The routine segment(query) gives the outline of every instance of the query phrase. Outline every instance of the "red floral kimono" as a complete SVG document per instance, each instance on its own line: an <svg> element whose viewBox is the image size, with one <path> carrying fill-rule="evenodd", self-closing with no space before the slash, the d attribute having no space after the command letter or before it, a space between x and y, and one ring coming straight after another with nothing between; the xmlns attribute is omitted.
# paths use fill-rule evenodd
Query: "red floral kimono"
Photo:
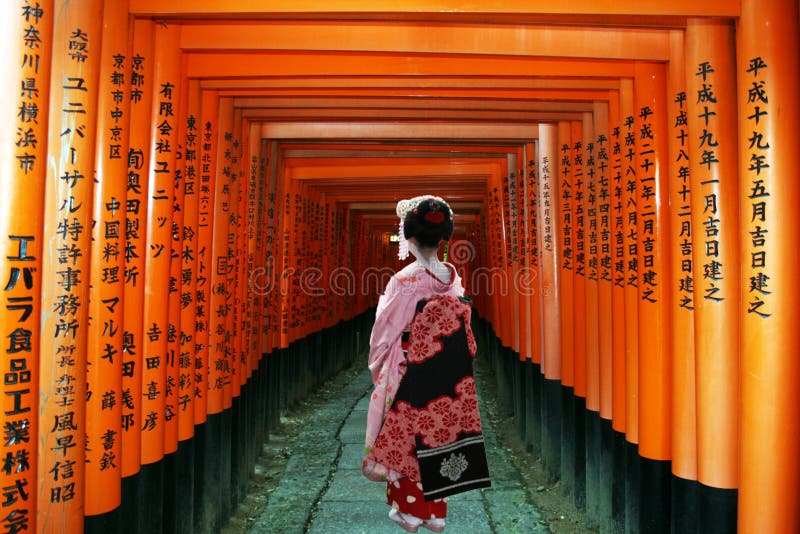
<svg viewBox="0 0 800 534"><path fill-rule="evenodd" d="M376 390L373 394L368 420L367 447L363 467L365 475L374 480L388 480L388 503L403 512L425 519L445 516L446 508L441 500L449 495L490 485L481 429L475 385L472 374L472 360L476 349L470 326L471 306L461 296L460 283L453 269L452 284L439 283L440 292L410 291L400 302L412 299L415 304L406 314L406 351L403 355L402 327L397 329L397 349L403 356L399 362L385 358L376 377L371 363ZM377 342L385 337L379 329L385 325L388 307L379 310L373 331L372 348L381 347ZM382 414L379 429L373 416ZM395 289L390 282L387 293ZM397 376L392 375L396 366Z"/></svg>

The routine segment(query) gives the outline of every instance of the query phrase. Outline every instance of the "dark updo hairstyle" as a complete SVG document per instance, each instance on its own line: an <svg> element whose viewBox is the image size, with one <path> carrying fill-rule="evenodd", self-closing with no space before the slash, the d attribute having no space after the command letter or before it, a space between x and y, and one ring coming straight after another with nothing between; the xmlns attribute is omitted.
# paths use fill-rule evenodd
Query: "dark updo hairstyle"
<svg viewBox="0 0 800 534"><path fill-rule="evenodd" d="M415 238L420 248L437 248L441 240L449 240L452 236L454 228L452 217L449 205L442 200L432 198L422 200L417 207L409 211L404 220L403 231L406 239Z"/></svg>

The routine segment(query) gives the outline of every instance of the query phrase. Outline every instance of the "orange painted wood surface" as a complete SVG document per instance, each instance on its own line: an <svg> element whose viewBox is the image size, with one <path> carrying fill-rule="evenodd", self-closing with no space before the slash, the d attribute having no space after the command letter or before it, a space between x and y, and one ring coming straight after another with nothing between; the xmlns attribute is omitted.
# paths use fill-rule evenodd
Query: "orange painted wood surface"
<svg viewBox="0 0 800 534"><path fill-rule="evenodd" d="M582 238L584 277L584 327L583 331L584 343L584 366L586 389L586 409L595 412L599 412L600 404L600 369L598 275L598 243L599 235L597 223L599 188L597 170L597 151L594 118L594 113L584 112L582 123L582 215ZM582 334L577 330L576 335Z"/></svg>
<svg viewBox="0 0 800 534"><path fill-rule="evenodd" d="M559 261L561 246L558 239L559 220L558 169L558 124L549 124L540 126L539 145L539 184L538 223L542 263L541 268L542 343L543 347L542 360L542 372L547 380L560 380L562 376L561 347L561 313L560 306Z"/></svg>
<svg viewBox="0 0 800 534"><path fill-rule="evenodd" d="M612 285L612 427L616 432L625 433L627 424L627 354L626 291L627 281L625 232L626 208L624 201L625 193L625 186L623 162L623 148L625 141L622 133L623 121L621 109L617 109L615 113L610 113L609 121L610 183L611 205L610 215L611 217Z"/></svg>
<svg viewBox="0 0 800 534"><path fill-rule="evenodd" d="M212 214L210 222L213 226L212 252L209 261L210 272L209 321L208 393L207 408L208 414L217 414L224 410L226 400L225 391L227 387L230 393L230 375L231 357L230 339L231 333L227 328L227 318L230 312L230 289L228 279L233 269L231 262L229 242L230 222L232 212L231 187L231 167L230 163L232 144L233 107L230 99L219 99L218 110L216 143L210 148L215 154L213 163L210 168L215 177Z"/></svg>
<svg viewBox="0 0 800 534"><path fill-rule="evenodd" d="M92 275L89 299L89 310L87 366L86 483L85 515L105 514L121 504L123 369L125 242L125 215L127 207L127 181L118 178L127 175L128 167L130 107L130 82L131 66L128 15L124 5L104 0L99 76L96 154L91 255Z"/></svg>
<svg viewBox="0 0 800 534"><path fill-rule="evenodd" d="M626 423L626 440L631 443L639 444L639 385L638 381L639 365L639 343L638 282L639 278L637 256L638 249L637 214L638 190L635 165L636 145L637 133L634 127L634 96L632 79L621 80L620 96L621 134L622 198L625 300L624 304L625 316L625 337L626 357L625 361Z"/></svg>
<svg viewBox="0 0 800 534"><path fill-rule="evenodd" d="M799 527L798 346L793 287L800 247L794 246L797 153L792 128L797 122L799 5L793 0L676 2L460 3L449 0L362 3L334 0L322 14L313 2L98 0L11 0L2 9L9 26L0 58L8 74L0 86L0 106L9 126L0 136L0 274L5 304L0 311L6 467L0 474L10 514L0 514L0 527L44 531L79 531L84 517L110 512L120 505L120 483L193 437L196 424L231 407L264 356L374 307L382 284L355 284L366 273L403 268L389 239L397 227L396 200L428 192L444 195L456 210L454 237L448 249L479 312L505 347L572 390L649 459L671 461L673 475L714 488L737 489L740 530L759 532Z"/></svg>
<svg viewBox="0 0 800 534"><path fill-rule="evenodd" d="M738 25L737 89L739 137L739 198L741 287L740 317L741 325L741 440L739 491L739 527L742 532L750 532L800 529L800 509L796 504L800 495L800 433L797 426L800 420L797 381L800 374L798 324L795 279L800 268L800 248L796 243L798 183L796 179L800 158L794 138L800 115L796 89L800 80L799 34L800 8L796 2L781 0L758 2L742 1L743 16ZM768 256L762 267L759 263L762 252ZM759 204L762 200L765 204L762 218ZM760 186L770 197L760 196Z"/></svg>
<svg viewBox="0 0 800 534"><path fill-rule="evenodd" d="M632 13L657 17L676 15L738 16L739 12L738 6L724 0L715 0L699 4L685 0L666 3L657 1L639 2L624 1L611 4L593 2L589 0L579 0L566 5L520 0L509 1L501 6L491 2L479 1L466 5L458 0L439 0L432 2L425 0L405 0L401 3L387 1L373 2L368 10L363 9L364 5L356 0L335 0L326 5L326 11L337 13L349 13L354 12L390 14L401 13L416 14L459 13L480 16L507 14L517 17L528 15L602 15L607 19L609 15L624 15ZM277 0L259 4L257 9L250 0L233 0L222 4L209 0L197 0L189 4L176 0L131 0L131 12L143 14L167 14L176 15L211 14L219 17L251 15L316 13L320 6L311 0L288 3Z"/></svg>
<svg viewBox="0 0 800 534"><path fill-rule="evenodd" d="M612 400L613 334L611 238L611 198L610 179L609 106L605 103L595 103L594 118L595 172L596 188L595 192L597 208L596 217L597 274L598 298L599 411L602 418L608 420L612 419Z"/></svg>
<svg viewBox="0 0 800 534"><path fill-rule="evenodd" d="M213 310L212 305L212 296L214 288L214 270L216 263L214 243L214 226L218 218L215 212L217 177L216 169L217 147L217 140L219 132L219 102L215 91L200 91L200 151L199 175L200 193L198 200L198 240L197 269L198 275L196 293L196 351L194 367L195 373L194 416L195 424L201 424L205 422L209 413L219 413L219 403L216 397L211 401L211 379L217 372L211 371L214 339L211 334Z"/></svg>
<svg viewBox="0 0 800 534"><path fill-rule="evenodd" d="M169 355L167 348L169 335L169 304L173 202L176 163L174 150L177 145L177 101L180 79L180 56L175 44L179 36L179 28L156 25L153 29L154 51L171 50L169 54L156 54L150 89L153 93L150 115L150 139L146 149L150 154L148 172L149 176L147 192L148 216L146 223L145 269L143 275L145 294L142 318L144 331L142 347L142 465L159 462L164 455L166 422L174 418L174 413L167 413L167 398L174 390L168 380Z"/></svg>
<svg viewBox="0 0 800 534"><path fill-rule="evenodd" d="M736 83L733 27L725 23L690 20L686 32L686 81L688 100L688 128L691 165L693 252L696 373L697 377L697 435L698 481L713 487L734 488L738 485L739 385L739 305L735 296L739 291L739 224Z"/></svg>
<svg viewBox="0 0 800 534"><path fill-rule="evenodd" d="M50 61L54 15L52 1L43 1L36 8L21 1L3 3L0 14L5 22L6 41L0 51L0 64L8 67L0 84L0 111L5 128L0 130L0 271L3 304L0 308L0 337L3 341L0 392L3 400L0 420L6 432L1 451L6 468L0 471L0 486L15 489L14 500L0 522L7 531L18 526L35 531L39 505L38 478L39 459L37 439L32 438L39 426L39 363L42 341L39 317L45 310L41 298L44 237L43 232L45 214L44 203L47 175L47 153L50 77ZM36 39L29 38L32 30Z"/></svg>
<svg viewBox="0 0 800 534"><path fill-rule="evenodd" d="M637 188L638 280L639 346L638 389L639 405L639 454L648 459L669 460L671 456L671 326L669 312L671 294L664 285L669 278L668 207L659 200L667 197L667 139L666 70L663 65L642 65L634 83L636 116L634 126L638 138L635 162Z"/></svg>
<svg viewBox="0 0 800 534"><path fill-rule="evenodd" d="M86 375L88 330L93 180L95 168L96 132L98 116L97 101L101 52L101 29L103 2L99 0L80 0L53 11L53 49L49 92L47 150L47 172L45 184L42 268L41 318L41 340L39 358L39 391L38 428L33 431L29 425L13 420L15 437L19 431L38 442L37 464L39 475L36 487L24 488L15 484L15 495L21 497L22 493L37 492L36 532L64 532L83 521L85 492L84 445L86 430Z"/></svg>
<svg viewBox="0 0 800 534"><path fill-rule="evenodd" d="M539 248L541 243L538 233L538 191L539 187L538 180L539 173L537 159L538 155L535 144L531 142L526 144L525 196L527 232L526 241L526 249L527 265L530 273L529 292L526 305L529 311L529 317L527 322L530 341L530 356L532 363L541 364L542 358L542 342L541 287L541 265Z"/></svg>
<svg viewBox="0 0 800 534"><path fill-rule="evenodd" d="M692 251L695 242L691 219L692 189L688 116L690 97L687 91L685 71L684 38L682 31L671 34L672 57L668 66L667 95L668 102L669 162L668 173L670 213L670 261L671 275L668 283L673 296L671 304L672 336L672 408L673 412L672 457L672 473L686 480L697 480L697 451L695 321L694 312L695 290Z"/></svg>
<svg viewBox="0 0 800 534"><path fill-rule="evenodd" d="M200 351L198 339L200 332L197 325L202 322L197 312L202 303L198 301L198 291L202 284L209 284L200 270L199 257L205 244L200 241L200 213L201 197L208 194L201 180L202 172L202 146L201 95L197 81L189 81L183 85L186 113L181 115L182 145L181 165L183 181L181 185L184 197L183 208L182 243L177 260L180 266L179 290L180 298L180 320L178 351L178 364L179 368L177 410L178 416L178 440L183 441L193 438L197 411L201 409L198 397L197 362ZM205 369L201 360L200 368Z"/></svg>
<svg viewBox="0 0 800 534"><path fill-rule="evenodd" d="M142 380L144 333L142 314L145 302L146 229L148 218L148 194L150 155L150 120L153 97L151 89L154 71L153 44L153 26L151 21L137 20L133 25L133 42L131 55L129 145L128 159L125 248L125 284L123 298L124 312L122 394L122 477L128 477L139 472L141 464L142 394Z"/></svg>
<svg viewBox="0 0 800 534"><path fill-rule="evenodd" d="M587 394L587 338L586 334L587 318L586 287L587 283L586 246L586 235L588 227L586 212L586 197L588 189L586 182L587 177L585 168L584 121L576 121L571 123L572 135L572 185L574 202L572 207L574 235L573 315L573 335L574 391L576 396L586 398Z"/></svg>
<svg viewBox="0 0 800 534"><path fill-rule="evenodd" d="M572 170L573 160L573 139L571 122L561 121L558 125L558 146L559 153L558 180L559 207L557 232L560 243L559 285L561 320L561 383L567 387L574 387L574 337L573 288L575 253L575 222L573 208L575 201Z"/></svg>

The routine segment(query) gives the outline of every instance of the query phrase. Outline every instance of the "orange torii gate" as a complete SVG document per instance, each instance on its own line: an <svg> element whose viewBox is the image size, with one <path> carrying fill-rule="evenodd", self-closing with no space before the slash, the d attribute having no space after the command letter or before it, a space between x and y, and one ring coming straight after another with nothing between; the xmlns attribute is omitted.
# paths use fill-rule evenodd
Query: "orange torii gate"
<svg viewBox="0 0 800 534"><path fill-rule="evenodd" d="M611 7L584 0L565 6L523 2L487 7L449 0L327 4L324 17L307 4L157 0L12 0L1 8L10 24L0 56L9 73L0 88L0 106L8 123L0 138L0 271L4 409L1 525L5 531L215 531L241 497L260 444L286 407L302 399L314 384L359 356L379 287L359 288L361 274L382 266L400 267L391 252L396 200L428 192L443 194L459 213L451 260L463 267L480 319L481 340L523 437L588 521L604 530L766 532L799 529L798 342L791 277L797 271L796 154L789 129L798 122L798 5L787 0L620 2Z"/></svg>

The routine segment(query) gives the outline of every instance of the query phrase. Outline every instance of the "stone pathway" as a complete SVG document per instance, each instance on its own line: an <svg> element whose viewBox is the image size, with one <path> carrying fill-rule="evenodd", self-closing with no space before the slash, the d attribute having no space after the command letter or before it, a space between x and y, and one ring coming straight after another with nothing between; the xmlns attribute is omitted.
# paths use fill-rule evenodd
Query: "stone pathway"
<svg viewBox="0 0 800 534"><path fill-rule="evenodd" d="M366 416L371 385L369 373L365 370L317 410L308 420L308 426L300 435L279 485L270 497L267 506L252 528L251 533L372 534L396 534L405 532L388 519L388 507L385 503L385 485L367 480L360 472ZM451 496L448 500L447 532L463 534L547 533L549 529L528 499L523 480L497 441L493 430L484 416L483 422L492 487ZM480 400L482 412L486 401L482 395ZM421 528L418 532L430 532Z"/></svg>

